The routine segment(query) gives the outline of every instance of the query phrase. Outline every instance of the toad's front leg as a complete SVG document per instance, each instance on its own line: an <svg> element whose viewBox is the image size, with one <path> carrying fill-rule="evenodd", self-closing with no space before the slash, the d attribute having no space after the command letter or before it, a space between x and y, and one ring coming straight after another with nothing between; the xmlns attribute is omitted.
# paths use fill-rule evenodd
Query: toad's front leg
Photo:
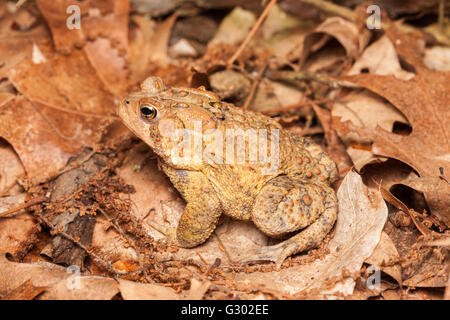
<svg viewBox="0 0 450 320"><path fill-rule="evenodd" d="M206 241L215 229L222 211L220 201L213 187L206 177L203 173L194 171L182 170L177 170L164 165L163 170L168 176L175 187L181 194L187 203L186 207L176 229L172 228L168 228L154 223L149 223L152 227L164 234L173 242L182 247L194 247Z"/></svg>

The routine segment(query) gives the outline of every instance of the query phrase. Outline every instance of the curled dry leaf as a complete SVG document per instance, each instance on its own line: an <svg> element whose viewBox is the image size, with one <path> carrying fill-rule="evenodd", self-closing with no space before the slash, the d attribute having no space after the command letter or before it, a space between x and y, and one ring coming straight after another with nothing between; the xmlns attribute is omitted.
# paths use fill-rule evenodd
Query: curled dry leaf
<svg viewBox="0 0 450 320"><path fill-rule="evenodd" d="M250 110L266 113L270 113L271 111L290 106L299 104L305 101L306 97L305 97L304 93L292 87L276 82L265 79L263 79L259 84L254 97L249 107Z"/></svg>
<svg viewBox="0 0 450 320"><path fill-rule="evenodd" d="M357 60L347 74L350 75L360 74L363 70L367 70L370 74L385 75L394 75L397 79L408 80L412 79L415 75L414 73L403 70L401 66L394 46L389 38L385 35L365 49L362 55Z"/></svg>
<svg viewBox="0 0 450 320"><path fill-rule="evenodd" d="M307 57L310 53L319 50L328 41L330 36L336 39L344 48L348 57L355 58L367 45L370 39L370 32L366 29L359 30L356 24L340 17L332 17L327 19L321 24L310 34L304 39L304 48L299 56L300 60L300 65L303 65ZM323 36L324 33L327 36Z"/></svg>
<svg viewBox="0 0 450 320"><path fill-rule="evenodd" d="M412 132L408 135L398 135L378 127L373 130L348 125L344 132L356 132L363 139L373 141L372 152L377 155L394 158L404 162L416 170L422 178L429 177L439 178L441 170L446 174L450 171L450 163L449 159L450 151L450 110L448 106L450 102L448 93L450 90L449 73L430 70L423 64L421 52L423 52L422 43L414 37L402 34L392 27L387 30L387 34L395 45L398 53L411 65L415 68L417 76L408 81L402 80L390 75L382 75L364 74L344 77L349 81L366 88L385 98L402 112L412 127ZM425 196L432 213L448 226L450 226L450 207L449 198L443 201L433 193L425 192ZM448 184L443 188L450 188Z"/></svg>
<svg viewBox="0 0 450 320"><path fill-rule="evenodd" d="M349 94L335 102L333 105L331 114L333 118L333 124L340 137L348 146L347 151L351 158L355 166L358 171L367 164L374 161L385 161L387 158L376 156L368 150L354 148L351 144L356 143L362 145L367 144L367 142L355 133L342 130L341 125L342 122L351 121L354 126L363 128L374 129L378 126L391 133L395 122L408 123L405 117L392 105L383 99L367 90L353 90Z"/></svg>
<svg viewBox="0 0 450 320"><path fill-rule="evenodd" d="M46 300L77 300L81 299L86 300L97 300L104 299L109 300L119 292L117 282L113 279L103 277L91 276L84 276L74 277L75 270L70 271L63 267L57 265L44 262L30 263L21 263L9 262L3 254L0 257L0 294L7 294L21 285L28 280L31 280L32 285L36 287L48 287L39 297L39 299Z"/></svg>
<svg viewBox="0 0 450 320"><path fill-rule="evenodd" d="M336 223L334 236L327 245L329 252L326 256L309 264L294 266L277 272L275 277L273 273L263 273L257 272L249 274L240 274L236 276L238 280L261 284L265 284L271 288L292 294L297 293L305 294L309 292L314 292L322 294L341 294L348 295L352 293L355 285L352 275L359 272L364 261L370 256L380 240L381 233L387 217L387 207L378 191L368 189L362 182L361 177L351 170L344 179L338 191L339 207L338 219ZM349 276L343 277L344 269L348 272Z"/></svg>

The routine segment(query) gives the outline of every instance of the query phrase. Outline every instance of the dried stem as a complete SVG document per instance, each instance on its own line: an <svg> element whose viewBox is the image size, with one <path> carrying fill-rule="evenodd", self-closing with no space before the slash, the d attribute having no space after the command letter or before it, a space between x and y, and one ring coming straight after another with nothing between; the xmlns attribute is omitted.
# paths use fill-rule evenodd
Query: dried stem
<svg viewBox="0 0 450 320"><path fill-rule="evenodd" d="M356 15L355 14L352 10L342 6L323 0L298 0L301 2L311 4L324 11L328 13L334 14L343 17L352 21L356 19Z"/></svg>
<svg viewBox="0 0 450 320"><path fill-rule="evenodd" d="M48 198L44 197L36 197L38 198L34 198L25 203L13 208L1 213L0 214L0 218L8 217L14 213L18 213L20 210L39 204L48 201Z"/></svg>
<svg viewBox="0 0 450 320"><path fill-rule="evenodd" d="M246 110L252 101L257 88L262 78L262 76L267 66L267 63L265 63L260 69L256 77L253 81L252 85L251 90L243 106L243 109Z"/></svg>
<svg viewBox="0 0 450 320"><path fill-rule="evenodd" d="M231 66L241 53L253 37L269 12L271 7L276 3L276 0L271 0L266 7L244 40L240 46L229 60L228 61L226 65Z"/></svg>

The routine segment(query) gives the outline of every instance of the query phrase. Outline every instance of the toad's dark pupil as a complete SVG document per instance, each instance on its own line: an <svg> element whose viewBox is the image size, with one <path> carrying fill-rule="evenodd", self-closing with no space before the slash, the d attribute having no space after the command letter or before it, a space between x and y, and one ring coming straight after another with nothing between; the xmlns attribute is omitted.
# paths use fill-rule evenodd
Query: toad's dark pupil
<svg viewBox="0 0 450 320"><path fill-rule="evenodd" d="M142 107L141 109L141 113L145 116L150 116L155 114L156 112L157 111L153 108L147 107Z"/></svg>

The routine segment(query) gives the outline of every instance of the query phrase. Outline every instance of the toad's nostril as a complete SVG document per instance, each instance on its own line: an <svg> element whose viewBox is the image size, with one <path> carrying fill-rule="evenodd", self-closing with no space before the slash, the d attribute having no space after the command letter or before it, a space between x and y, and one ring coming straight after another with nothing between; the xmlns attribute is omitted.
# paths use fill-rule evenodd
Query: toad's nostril
<svg viewBox="0 0 450 320"><path fill-rule="evenodd" d="M129 100L125 100L125 102L128 106L130 103L130 101Z"/></svg>

